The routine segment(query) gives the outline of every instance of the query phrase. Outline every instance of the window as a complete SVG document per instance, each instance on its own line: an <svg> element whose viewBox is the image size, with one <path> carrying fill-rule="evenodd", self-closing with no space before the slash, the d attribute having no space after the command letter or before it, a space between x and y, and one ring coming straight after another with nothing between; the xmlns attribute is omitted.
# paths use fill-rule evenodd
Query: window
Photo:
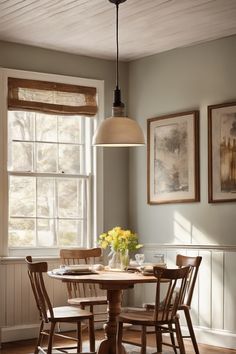
<svg viewBox="0 0 236 354"><path fill-rule="evenodd" d="M72 92L68 92L70 85L53 84L53 90L41 86L37 87L37 81L33 81L33 88L31 80L15 80L10 78L8 81L10 90L8 97L9 108L7 116L8 145L7 152L8 198L8 246L10 255L19 255L24 253L26 249L36 250L36 254L56 254L58 249L62 247L84 247L92 245L91 238L95 238L91 231L95 233L96 213L94 206L97 198L93 194L96 190L96 167L94 153L91 143L96 123L94 119L89 116L95 114L94 104L89 96L89 104L74 94L75 85L72 85ZM82 107L83 113L87 104L90 108L87 114L76 114L76 107ZM19 87L16 93L15 81ZM52 82L45 82L46 86ZM69 102L69 106L65 106Z"/></svg>
<svg viewBox="0 0 236 354"><path fill-rule="evenodd" d="M9 247L40 247L83 246L86 240L87 228L88 203L87 192L89 185L89 175L92 171L89 163L90 159L85 157L91 155L91 146L90 141L86 141L86 130L92 131L91 118L75 116L57 116L25 111L8 111L8 135L9 139L8 148L9 194Z"/></svg>

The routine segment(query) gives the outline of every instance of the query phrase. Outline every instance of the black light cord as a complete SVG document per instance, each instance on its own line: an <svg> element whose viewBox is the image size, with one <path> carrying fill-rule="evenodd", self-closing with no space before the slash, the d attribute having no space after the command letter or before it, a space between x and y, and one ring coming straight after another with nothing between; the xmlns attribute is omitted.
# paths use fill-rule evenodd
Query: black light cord
<svg viewBox="0 0 236 354"><path fill-rule="evenodd" d="M124 108L124 104L121 101L121 93L119 87L119 35L118 20L119 4L127 0L108 0L111 2L115 4L116 6L116 88L114 91L114 97L113 108L116 107ZM119 116L124 113L121 113L119 110Z"/></svg>
<svg viewBox="0 0 236 354"><path fill-rule="evenodd" d="M119 6L119 2L116 2L116 89L119 89L119 45L118 41L119 42L118 25L118 14Z"/></svg>

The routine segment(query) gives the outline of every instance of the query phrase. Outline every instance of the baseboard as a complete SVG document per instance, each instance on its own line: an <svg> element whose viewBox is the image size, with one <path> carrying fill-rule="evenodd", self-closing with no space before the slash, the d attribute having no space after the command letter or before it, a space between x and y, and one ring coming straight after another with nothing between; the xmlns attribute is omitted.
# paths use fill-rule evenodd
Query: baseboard
<svg viewBox="0 0 236 354"><path fill-rule="evenodd" d="M29 339L38 338L39 324L30 324L28 325L23 325L7 327L3 327L0 329L1 333L1 337L0 335L1 340L0 344L3 343ZM61 323L60 328L62 332L75 330L75 325L71 324L62 324ZM95 329L101 329L103 325L100 323L95 323Z"/></svg>
<svg viewBox="0 0 236 354"><path fill-rule="evenodd" d="M39 325L35 324L31 324L29 325L22 325L18 326L6 327L1 328L1 341L2 343L15 341L28 339L37 338L39 329Z"/></svg>
<svg viewBox="0 0 236 354"><path fill-rule="evenodd" d="M195 333L198 343L221 347L225 348L236 349L236 334L228 331L211 330L207 328L199 327L194 327ZM23 325L19 326L5 327L1 328L1 341L2 343L15 341L28 339L37 338L38 334L39 324L31 324L29 325ZM68 324L64 324L61 328L62 331L68 331L74 329L73 325ZM187 329L184 327L182 327L183 335L187 334ZM101 323L95 325L95 327L101 328ZM138 327L133 327L134 331Z"/></svg>
<svg viewBox="0 0 236 354"><path fill-rule="evenodd" d="M194 330L196 337L198 343L219 347L232 349L236 349L236 334L233 333L228 331L214 330L208 328L200 327L195 327ZM188 335L187 327L181 326L182 331L183 335ZM133 326L132 329L137 331L139 330L138 326ZM151 327L150 330L152 330Z"/></svg>
<svg viewBox="0 0 236 354"><path fill-rule="evenodd" d="M197 340L200 343L215 346L221 347L225 348L236 349L236 334L232 332L206 328L202 327L195 327L194 329ZM183 330L184 335L186 331L187 334L187 330Z"/></svg>

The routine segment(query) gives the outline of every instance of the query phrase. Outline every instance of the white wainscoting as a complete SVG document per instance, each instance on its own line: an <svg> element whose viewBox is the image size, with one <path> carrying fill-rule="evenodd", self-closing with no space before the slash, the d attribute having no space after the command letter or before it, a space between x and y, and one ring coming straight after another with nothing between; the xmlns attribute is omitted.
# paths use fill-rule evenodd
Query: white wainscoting
<svg viewBox="0 0 236 354"><path fill-rule="evenodd" d="M0 317L1 337L1 341L4 342L37 337L39 325L39 316L32 293L25 263L23 259L1 259L0 264ZM67 296L65 284L52 279L45 275L45 283L50 297L55 307L67 303ZM57 268L59 264L59 260L46 259L50 269Z"/></svg>
<svg viewBox="0 0 236 354"><path fill-rule="evenodd" d="M199 342L214 345L236 349L236 247L224 246L198 246L180 245L182 246L168 245L146 244L144 250L146 261L155 262L155 255L162 252L165 256L168 267L175 267L175 262L176 254L194 255L201 255L203 259L200 269L199 275L194 294L191 313L197 337ZM38 329L39 318L32 294L28 278L26 266L22 259L1 259L0 264L0 323L2 338L2 342L5 342L36 337ZM134 289L128 292L129 306L138 306L145 302L153 301L154 286L150 284L144 285L136 285ZM65 285L58 281L45 277L46 285L54 306L66 304L67 300L67 295ZM49 265L49 269L57 268L59 264L59 260L55 259L46 259Z"/></svg>
<svg viewBox="0 0 236 354"><path fill-rule="evenodd" d="M236 246L203 246L146 244L143 249L146 261L155 262L155 255L161 253L165 254L165 260L169 268L174 267L177 254L193 256L199 255L203 257L193 298L191 314L196 333L197 338L199 342L223 347L236 348ZM129 293L129 305L139 306L146 302L153 302L154 289L154 285L148 284L144 286L136 285L134 290Z"/></svg>

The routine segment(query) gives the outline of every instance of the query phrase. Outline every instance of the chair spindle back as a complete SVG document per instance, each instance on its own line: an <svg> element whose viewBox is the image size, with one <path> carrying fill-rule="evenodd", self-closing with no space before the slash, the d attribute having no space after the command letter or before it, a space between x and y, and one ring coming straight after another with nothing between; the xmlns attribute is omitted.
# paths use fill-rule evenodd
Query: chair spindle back
<svg viewBox="0 0 236 354"><path fill-rule="evenodd" d="M36 303L40 314L40 318L44 320L47 324L49 321L47 312L48 310L52 319L54 317L53 312L52 306L44 284L43 273L46 273L48 270L48 266L46 262L34 262L33 264L32 257L28 255L25 259L28 269L28 274L33 292Z"/></svg>
<svg viewBox="0 0 236 354"><path fill-rule="evenodd" d="M171 321L175 316L179 305L183 299L186 289L187 284L187 280L190 269L190 267L186 267L174 269L167 269L160 267L154 267L154 275L157 279L155 304L154 311L154 321ZM161 295L163 296L163 300L161 299ZM164 290L164 296L162 295Z"/></svg>
<svg viewBox="0 0 236 354"><path fill-rule="evenodd" d="M202 257L198 256L196 257L192 257L180 255L178 254L176 257L176 265L180 268L188 266L190 267L186 290L182 304L184 304L190 307L195 286L200 265L202 260Z"/></svg>
<svg viewBox="0 0 236 354"><path fill-rule="evenodd" d="M101 248L92 248L90 249L61 249L60 254L61 262L65 265L70 265L83 264L92 265L99 261L102 254ZM97 284L88 284L76 282L67 282L67 286L68 294L69 299L75 298L86 297L98 296L100 292Z"/></svg>

